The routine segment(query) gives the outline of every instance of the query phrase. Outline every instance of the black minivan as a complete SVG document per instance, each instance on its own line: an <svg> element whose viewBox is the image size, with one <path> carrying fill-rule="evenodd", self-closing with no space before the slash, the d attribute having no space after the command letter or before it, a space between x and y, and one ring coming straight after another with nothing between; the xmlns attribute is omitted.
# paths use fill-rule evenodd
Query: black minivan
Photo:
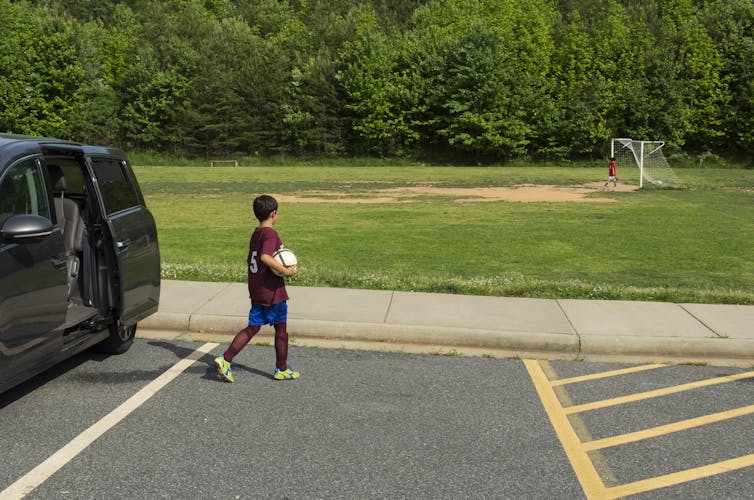
<svg viewBox="0 0 754 500"><path fill-rule="evenodd" d="M160 260L155 221L147 207L137 181L124 153L117 149L79 144L56 139L0 134L0 392L89 347L115 354L126 352L133 342L137 322L157 311L160 291Z"/></svg>

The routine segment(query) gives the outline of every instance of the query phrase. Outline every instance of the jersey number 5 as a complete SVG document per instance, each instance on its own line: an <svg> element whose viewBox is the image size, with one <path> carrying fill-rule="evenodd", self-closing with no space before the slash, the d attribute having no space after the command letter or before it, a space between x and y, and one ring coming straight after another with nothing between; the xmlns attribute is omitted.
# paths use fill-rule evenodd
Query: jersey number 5
<svg viewBox="0 0 754 500"><path fill-rule="evenodd" d="M257 256L258 251L253 251L251 255L249 267L250 272L253 274L257 273L258 269Z"/></svg>

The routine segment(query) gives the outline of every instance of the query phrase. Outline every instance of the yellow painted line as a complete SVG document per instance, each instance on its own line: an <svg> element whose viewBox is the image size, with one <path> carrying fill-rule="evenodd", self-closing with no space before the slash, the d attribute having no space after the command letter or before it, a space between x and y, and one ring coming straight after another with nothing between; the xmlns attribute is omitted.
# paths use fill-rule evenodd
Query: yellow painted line
<svg viewBox="0 0 754 500"><path fill-rule="evenodd" d="M582 449L587 452L625 444L685 430L742 416L754 413L754 405L751 405L743 407L690 419L627 434L587 442L582 444Z"/></svg>
<svg viewBox="0 0 754 500"><path fill-rule="evenodd" d="M669 365L663 364L649 364L610 371L581 376L558 380L552 380L550 385L557 386L595 380L616 376L635 373L643 371L666 367Z"/></svg>
<svg viewBox="0 0 754 500"><path fill-rule="evenodd" d="M523 360L542 403L559 438L574 471L588 499L615 499L688 482L748 467L754 466L754 454L736 458L687 470L612 487L606 487L589 456L604 448L636 441L754 413L754 405L743 407L627 434L584 443L580 441L575 429L572 425L569 416L587 410L615 405L753 377L754 372L741 373L613 399L564 408L556 393L556 389L563 389L562 385L584 378L578 377L557 381L549 380L544 370L554 373L545 362L545 366L533 360ZM621 369L613 372L603 372L603 376L609 373L625 372ZM655 367L666 365L644 365ZM569 402L566 394L565 403Z"/></svg>
<svg viewBox="0 0 754 500"><path fill-rule="evenodd" d="M206 343L164 372L107 415L84 431L46 460L19 479L0 493L0 499L19 499L26 496L79 454L102 435L125 418L160 390L184 371L203 355L209 352L220 344L214 343Z"/></svg>
<svg viewBox="0 0 754 500"><path fill-rule="evenodd" d="M581 448L581 442L569 422L567 416L563 410L551 385L540 365L534 360L523 360L524 364L527 369L545 410L548 416L587 498L592 499L606 498L606 489L592 462L587 455Z"/></svg>
<svg viewBox="0 0 754 500"><path fill-rule="evenodd" d="M553 381L557 380L557 374L548 361L544 360L540 360L538 364L547 378L549 383L552 388L561 408L569 406L573 404L571 399L567 392L566 387L562 386L553 387ZM620 484L609 466L600 451L596 450L589 453L589 458L602 481L605 487ZM580 415L576 414L571 416L567 419L577 437L581 443L593 441L593 437Z"/></svg>
<svg viewBox="0 0 754 500"><path fill-rule="evenodd" d="M731 382L754 377L754 371L750 371L741 373L704 380L661 389L650 391L589 403L568 407L564 409L566 414L578 413L648 399L663 396L718 384Z"/></svg>
<svg viewBox="0 0 754 500"><path fill-rule="evenodd" d="M667 487L732 471L752 466L754 466L754 454L744 456L700 467L622 485L606 489L606 498L619 498L661 488Z"/></svg>

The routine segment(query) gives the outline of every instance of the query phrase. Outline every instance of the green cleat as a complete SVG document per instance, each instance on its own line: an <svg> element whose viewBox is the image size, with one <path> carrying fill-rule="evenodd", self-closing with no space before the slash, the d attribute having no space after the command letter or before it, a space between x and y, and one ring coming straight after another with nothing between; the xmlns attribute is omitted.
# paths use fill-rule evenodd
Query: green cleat
<svg viewBox="0 0 754 500"><path fill-rule="evenodd" d="M274 377L277 380L291 380L300 378L300 373L291 369L289 364L285 370L280 370L277 368L275 368Z"/></svg>
<svg viewBox="0 0 754 500"><path fill-rule="evenodd" d="M217 365L219 374L223 380L230 383L234 382L234 378L231 369L231 363L225 360L223 356L219 356L214 359L215 364Z"/></svg>

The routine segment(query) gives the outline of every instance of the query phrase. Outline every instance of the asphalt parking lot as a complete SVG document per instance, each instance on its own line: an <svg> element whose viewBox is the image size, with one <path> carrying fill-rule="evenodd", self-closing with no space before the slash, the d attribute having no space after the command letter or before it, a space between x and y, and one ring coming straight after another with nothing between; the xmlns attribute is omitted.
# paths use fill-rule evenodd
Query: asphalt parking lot
<svg viewBox="0 0 754 500"><path fill-rule="evenodd" d="M220 383L210 361L224 346L210 343L138 339L129 354L109 357L85 353L0 396L0 445L4 459L0 468L0 498L270 498L390 498L410 496L425 498L754 498L754 368L604 363L464 357L291 347L291 362L303 375L299 381L275 382L269 374L275 355L269 346L249 346L235 361L236 384Z"/></svg>

